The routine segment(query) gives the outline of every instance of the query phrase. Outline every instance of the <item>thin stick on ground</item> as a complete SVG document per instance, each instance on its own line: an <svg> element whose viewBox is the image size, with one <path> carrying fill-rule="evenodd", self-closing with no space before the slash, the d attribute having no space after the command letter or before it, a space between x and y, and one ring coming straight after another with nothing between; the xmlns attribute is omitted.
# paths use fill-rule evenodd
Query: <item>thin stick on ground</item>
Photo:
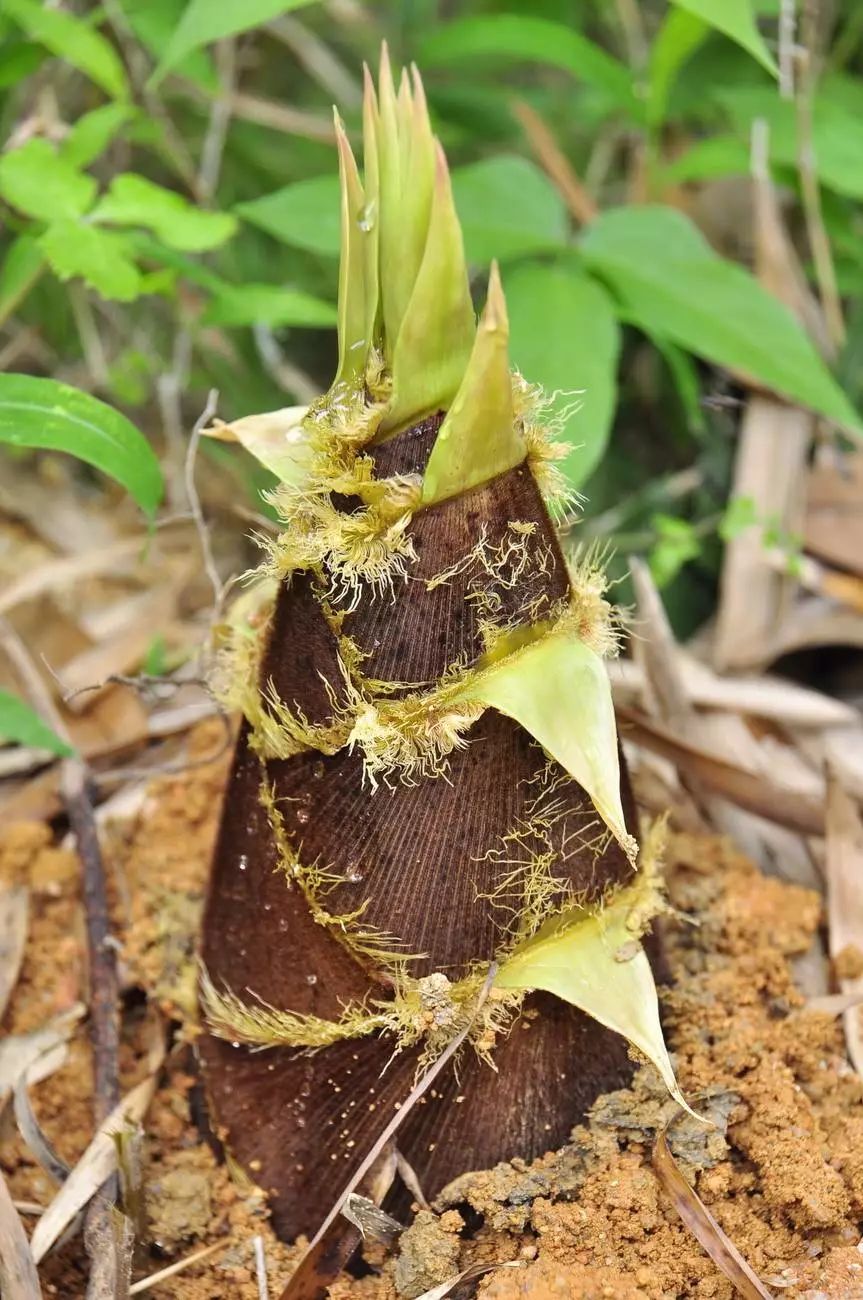
<svg viewBox="0 0 863 1300"><path fill-rule="evenodd" d="M224 591L224 587L215 564L210 537L195 482L195 467L199 443L203 429L212 419L217 407L218 391L211 388L204 408L193 428L186 455L184 475L186 495L198 535L205 569L214 593L214 616L219 611Z"/></svg>
<svg viewBox="0 0 863 1300"><path fill-rule="evenodd" d="M654 1171L683 1222L717 1266L745 1300L772 1300L772 1296L686 1180L676 1162L668 1144L666 1127L657 1136L652 1156Z"/></svg>
<svg viewBox="0 0 863 1300"><path fill-rule="evenodd" d="M69 818L82 868L82 881L88 956L90 995L90 1035L93 1053L94 1085L93 1111L96 1124L101 1124L117 1105L120 1096L118 1070L119 1044L119 986L116 953L111 934L106 878L93 804L90 795L90 775L86 762L77 754L62 761L60 772L61 793ZM36 710L61 738L71 745L67 728L23 641L7 621L0 617L0 643ZM109 1197L96 1196L87 1214L88 1240L95 1243L111 1232L109 1199L113 1178L105 1185Z"/></svg>

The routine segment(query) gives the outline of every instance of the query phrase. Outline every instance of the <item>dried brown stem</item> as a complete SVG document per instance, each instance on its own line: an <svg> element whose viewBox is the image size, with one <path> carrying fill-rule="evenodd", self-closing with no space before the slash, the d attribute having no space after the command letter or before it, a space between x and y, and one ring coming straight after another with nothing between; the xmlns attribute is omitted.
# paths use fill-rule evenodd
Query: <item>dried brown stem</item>
<svg viewBox="0 0 863 1300"><path fill-rule="evenodd" d="M817 33L818 5L809 2L804 8L801 37L803 48L798 58L795 100L798 149L798 169L808 241L812 253L819 293L830 338L836 350L844 343L846 332L829 237L824 223L813 131L813 109L817 75Z"/></svg>
<svg viewBox="0 0 863 1300"><path fill-rule="evenodd" d="M512 109L523 128L533 151L563 198L572 216L580 223L587 224L597 216L599 210L596 203L562 151L548 126L534 109L524 101L517 100Z"/></svg>
<svg viewBox="0 0 863 1300"><path fill-rule="evenodd" d="M90 983L90 1030L94 1067L94 1117L97 1125L102 1123L119 1102L118 1058L119 1054L119 985L116 956L110 929L106 878L94 810L89 791L89 770L83 759L76 755L62 761L60 785L83 871L83 889ZM48 689L22 640L8 622L0 618L0 644L11 662L38 714L69 744L68 731ZM110 1178L104 1187L108 1196L96 1195L88 1211L85 1239L91 1252L97 1284L104 1271L96 1261L102 1254L105 1240L113 1240L110 1203L114 1180Z"/></svg>

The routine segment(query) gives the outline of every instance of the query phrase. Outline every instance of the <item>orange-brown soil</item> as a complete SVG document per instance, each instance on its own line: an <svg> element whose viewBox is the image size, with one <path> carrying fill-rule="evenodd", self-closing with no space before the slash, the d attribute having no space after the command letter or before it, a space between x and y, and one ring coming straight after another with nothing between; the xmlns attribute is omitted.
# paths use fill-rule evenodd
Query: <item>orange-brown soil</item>
<svg viewBox="0 0 863 1300"><path fill-rule="evenodd" d="M667 875L672 913L663 922L675 983L663 1000L665 1022L680 1081L694 1108L714 1122L712 1128L678 1117L670 1129L670 1147L701 1198L772 1292L798 1300L863 1299L863 1080L846 1064L840 1019L808 1010L793 981L789 959L807 949L821 921L820 900L810 892L767 878L720 840L677 835L671 838ZM210 1243L222 1243L218 1253L146 1292L157 1300L257 1300L253 1238L262 1237L272 1299L277 1297L298 1252L273 1238L262 1197L218 1159L202 1130L202 1106L192 1055L196 933L226 760L157 781L133 820L106 828L105 838L124 989L123 1089L141 1079L155 1023L174 1026L159 1088L144 1124L142 1147L144 1210L134 1274L140 1278ZM386 1300L414 1297L472 1263L517 1262L474 1283L483 1300L732 1298L734 1291L681 1222L652 1169L650 1154L655 1134L676 1112L651 1068L644 1066L631 1089L602 1097L568 1146L528 1165L518 1161L457 1179L430 1212L419 1212L393 1248L365 1247L370 1271L360 1278L345 1275L332 1287L333 1300ZM76 858L39 823L17 823L0 829L0 884L26 883L32 892L26 957L3 1026L7 1033L26 1034L86 997L85 943ZM80 1024L63 1068L30 1089L34 1112L61 1157L73 1165L91 1137L91 1072L86 1027ZM56 1189L17 1135L8 1102L0 1126L2 1164L15 1200L46 1205ZM71 1299L85 1294L86 1257L80 1235L50 1256L40 1268L45 1294ZM191 756L212 753L219 740L215 724L198 729Z"/></svg>

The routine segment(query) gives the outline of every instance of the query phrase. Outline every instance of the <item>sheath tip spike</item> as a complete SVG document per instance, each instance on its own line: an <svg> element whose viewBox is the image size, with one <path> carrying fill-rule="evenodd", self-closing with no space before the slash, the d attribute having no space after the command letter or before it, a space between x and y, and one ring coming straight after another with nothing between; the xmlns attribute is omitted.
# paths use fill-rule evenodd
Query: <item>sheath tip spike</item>
<svg viewBox="0 0 863 1300"><path fill-rule="evenodd" d="M509 329L505 300L498 266L494 262L491 268L486 303L479 322L470 358L461 384L436 440L425 472L422 501L427 505L459 494L519 465L525 458L526 448L515 421L508 351Z"/></svg>

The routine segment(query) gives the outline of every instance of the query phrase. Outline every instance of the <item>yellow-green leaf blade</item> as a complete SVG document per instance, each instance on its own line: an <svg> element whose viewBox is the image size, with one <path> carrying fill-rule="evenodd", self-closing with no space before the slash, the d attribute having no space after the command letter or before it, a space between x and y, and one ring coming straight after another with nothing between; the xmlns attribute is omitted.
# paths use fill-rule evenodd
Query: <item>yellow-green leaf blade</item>
<svg viewBox="0 0 863 1300"><path fill-rule="evenodd" d="M655 1065L673 1097L688 1110L672 1070L660 1023L657 991L649 961L628 923L642 887L637 883L622 890L605 906L594 909L576 909L552 920L503 963L493 983L501 989L541 989L562 998L629 1041Z"/></svg>
<svg viewBox="0 0 863 1300"><path fill-rule="evenodd" d="M476 699L515 719L587 792L603 820L633 860L638 847L626 827L621 801L619 763L615 717L608 676L601 658L575 635L563 631L550 633L481 673L465 692L464 698Z"/></svg>
<svg viewBox="0 0 863 1300"><path fill-rule="evenodd" d="M428 504L454 496L481 484L521 463L526 456L526 448L514 424L508 343L509 333L505 302L497 265L493 263L486 306L478 327L470 360L460 387L440 429L424 474L422 502Z"/></svg>

